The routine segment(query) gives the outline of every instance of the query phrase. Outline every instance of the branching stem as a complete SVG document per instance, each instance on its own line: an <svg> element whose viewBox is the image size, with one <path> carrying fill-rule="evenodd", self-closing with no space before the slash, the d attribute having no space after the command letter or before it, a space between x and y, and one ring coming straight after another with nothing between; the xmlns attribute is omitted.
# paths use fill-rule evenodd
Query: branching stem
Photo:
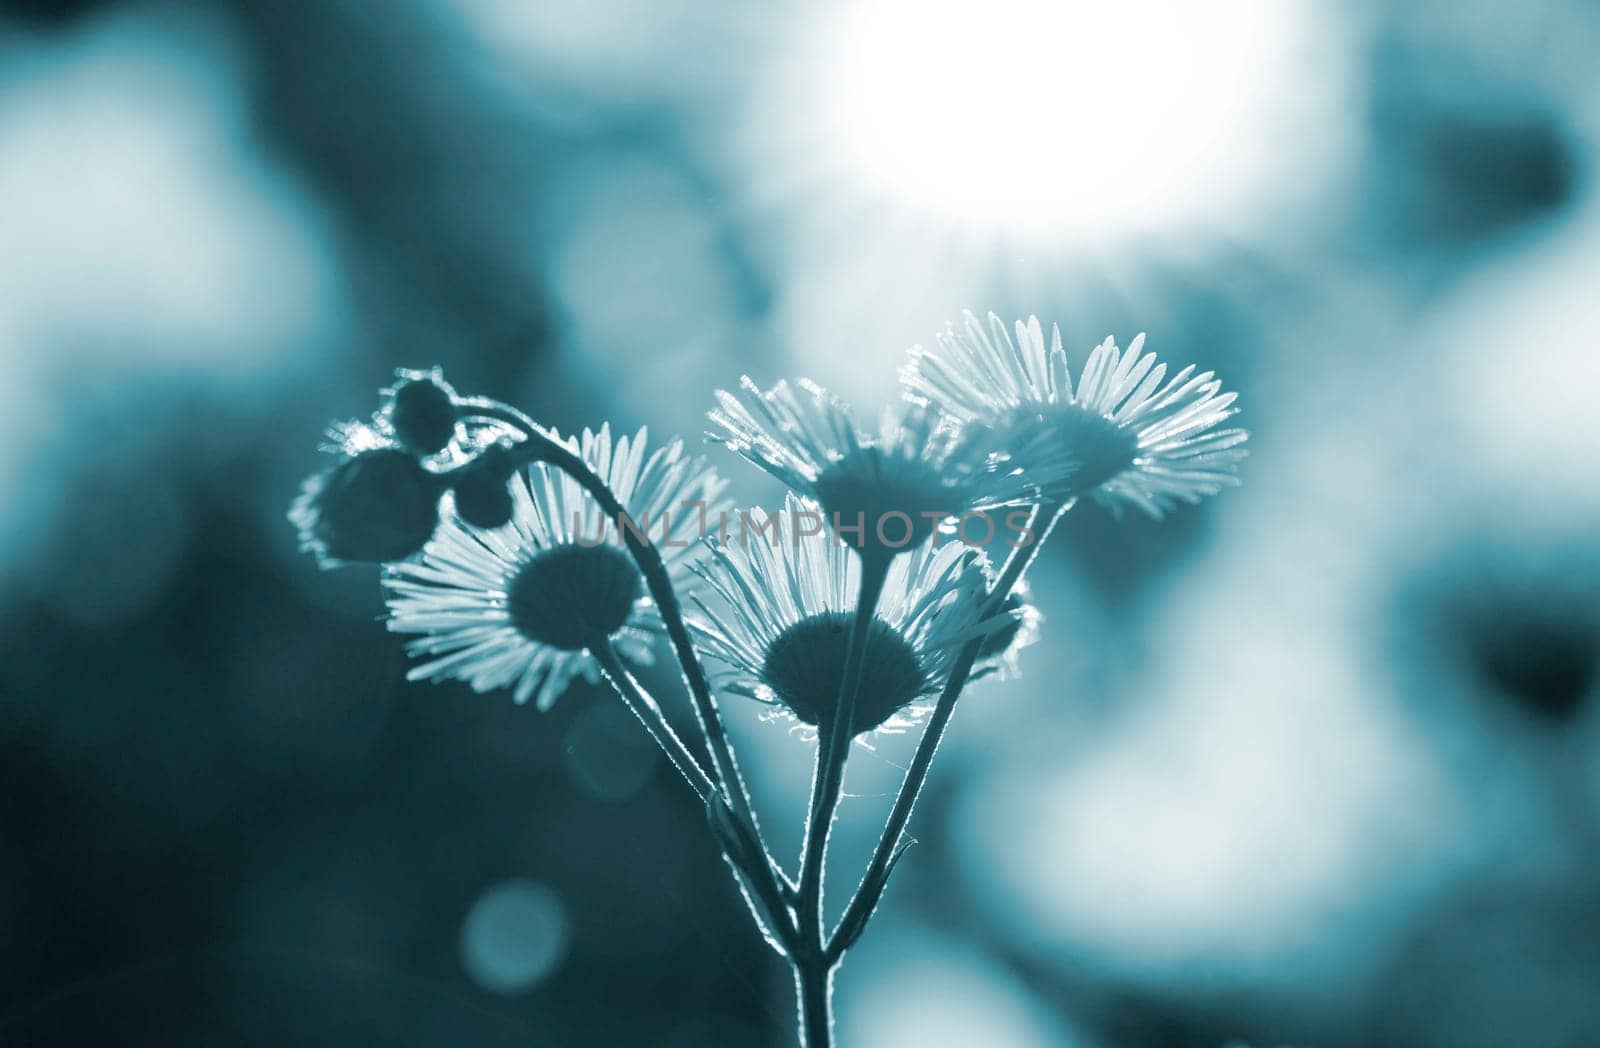
<svg viewBox="0 0 1600 1048"><path fill-rule="evenodd" d="M819 721L817 762L803 848L800 882L799 910L804 936L822 941L822 886L827 842L842 790L844 770L854 732L854 713L865 662L870 629L890 565L890 558L869 554L862 557L857 603L850 633L838 700L830 718Z"/></svg>
<svg viewBox="0 0 1600 1048"><path fill-rule="evenodd" d="M882 893L882 881L892 868L904 832L956 704L968 680L983 644L980 637L964 646L931 715L866 872L825 951L827 960L834 965L857 939ZM1053 528L1073 503L1042 502L1033 508L1027 526L1035 541L1013 547L987 597L987 611L994 612L1017 586Z"/></svg>
<svg viewBox="0 0 1600 1048"><path fill-rule="evenodd" d="M699 726L710 751L714 777L735 818L742 822L770 859L770 851L763 842L755 814L738 769L722 718L689 634L671 578L654 543L632 529L623 529L624 544L638 567L662 620L689 690ZM475 416L510 427L524 436L517 449L531 461L543 461L566 473L595 498L605 516L617 521L627 514L617 497L584 460L520 410L487 397L461 398L460 405ZM771 860L763 873L751 872L751 877L763 876L771 880L770 891L782 895L788 880Z"/></svg>
<svg viewBox="0 0 1600 1048"><path fill-rule="evenodd" d="M659 706L627 671L609 638L601 638L589 646L589 651L618 695L649 732L656 743L702 801L715 792L716 788L700 764L668 722Z"/></svg>
<svg viewBox="0 0 1600 1048"><path fill-rule="evenodd" d="M827 957L823 901L823 885L828 839L842 791L845 766L854 734L855 708L865 665L870 629L891 563L891 557L868 551L862 553L858 594L837 701L830 717L819 719L816 766L804 840L796 915L799 932L793 962L797 982L801 1040L805 1048L827 1048L832 1044L831 987L834 962Z"/></svg>

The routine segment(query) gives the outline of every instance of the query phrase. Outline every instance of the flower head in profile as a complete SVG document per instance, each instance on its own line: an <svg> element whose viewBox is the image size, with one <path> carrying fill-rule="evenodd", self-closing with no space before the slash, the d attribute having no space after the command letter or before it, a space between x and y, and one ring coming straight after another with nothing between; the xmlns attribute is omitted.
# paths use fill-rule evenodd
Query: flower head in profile
<svg viewBox="0 0 1600 1048"><path fill-rule="evenodd" d="M548 708L577 675L596 682L600 669L588 649L606 643L631 662L650 664L652 638L661 620L622 541L623 529L632 527L656 543L674 585L681 590L696 581L688 567L704 552L697 540L703 514L717 508L724 482L699 457L686 455L679 440L647 453L647 431L613 440L608 426L564 441L611 489L626 511L625 521L608 520L596 500L568 475L541 462L516 473L510 482L511 514L505 526L484 530L466 523L450 499L437 533L415 561L392 566L385 577L391 631L418 635L407 650L424 661L409 672L409 680L459 678L480 693L510 687L518 703L534 698L541 709Z"/></svg>
<svg viewBox="0 0 1600 1048"><path fill-rule="evenodd" d="M779 707L809 726L832 723L839 695L862 565L845 544L819 527L809 531L771 530L772 542L759 532L733 543L709 543L711 556L694 567L707 585L692 599L700 612L689 621L704 654L718 665L711 677L718 689ZM942 688L962 646L971 639L1000 637L1018 617L1011 611L985 612L988 579L979 552L953 543L923 546L893 561L868 636L864 674L850 734L854 736L876 729L895 730L913 722L923 703ZM782 512L791 519L820 519L817 504L789 495ZM1008 642L1000 641L985 661L985 670L1004 657Z"/></svg>
<svg viewBox="0 0 1600 1048"><path fill-rule="evenodd" d="M980 666L984 669L992 668L1002 679L1013 678L1020 674L1020 653L1038 640L1044 616L1030 599L1029 587L1025 581L1019 583L1001 602L999 613L1006 618L1003 626L986 637L980 651Z"/></svg>
<svg viewBox="0 0 1600 1048"><path fill-rule="evenodd" d="M993 444L1013 446L1016 460L1030 475L1050 479L1046 489L1060 499L1090 496L1115 511L1130 503L1157 518L1179 502L1193 503L1236 482L1235 470L1244 456L1247 432L1239 428L1216 428L1236 413L1234 393L1224 393L1215 374L1186 367L1169 378L1166 365L1142 350L1142 333L1123 351L1109 338L1092 351L1074 386L1058 328L1053 327L1048 345L1037 317L1015 324L1016 341L997 316L990 314L986 325L969 312L958 330L954 325L939 337L936 351L916 347L901 375L912 396L941 408Z"/></svg>
<svg viewBox="0 0 1600 1048"><path fill-rule="evenodd" d="M718 407L708 414L713 427L708 435L818 504L837 531L855 536L852 546L895 554L921 546L945 517L1018 500L1033 492L1034 486L986 451L961 438L960 426L928 405L906 401L883 412L876 430L862 430L846 403L809 380L781 381L765 392L746 376L738 393L717 391Z"/></svg>

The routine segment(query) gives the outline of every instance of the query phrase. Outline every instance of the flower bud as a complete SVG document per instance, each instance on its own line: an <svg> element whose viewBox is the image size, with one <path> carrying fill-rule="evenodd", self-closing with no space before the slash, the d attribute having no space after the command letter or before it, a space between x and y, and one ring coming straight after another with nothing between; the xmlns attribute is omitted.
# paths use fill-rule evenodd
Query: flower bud
<svg viewBox="0 0 1600 1048"><path fill-rule="evenodd" d="M979 662L1005 674L1016 674L1019 652L1037 641L1042 615L1029 599L1027 584L1023 581L1004 599L999 610L1000 614L1009 616L1010 620L987 636L980 647Z"/></svg>
<svg viewBox="0 0 1600 1048"><path fill-rule="evenodd" d="M1008 613L1013 616L1008 623L992 632L982 642L979 651L979 659L987 659L1003 657L1010 649L1019 636L1024 626L1023 612L1027 605L1022 594L1014 591L1004 598L1001 608L1001 613Z"/></svg>
<svg viewBox="0 0 1600 1048"><path fill-rule="evenodd" d="M418 455L432 455L446 447L454 435L458 414L453 390L445 383L436 368L433 372L402 372L403 378L392 390L389 417L396 439L407 448Z"/></svg>
<svg viewBox="0 0 1600 1048"><path fill-rule="evenodd" d="M325 565L343 562L386 562L404 559L420 550L437 527L440 481L408 454L388 447L361 453L306 481L288 516L299 528L302 548L313 551Z"/></svg>
<svg viewBox="0 0 1600 1048"><path fill-rule="evenodd" d="M489 529L501 527L510 521L514 510L508 483L517 466L509 448L501 444L494 444L485 449L460 472L454 484L454 500L457 513L463 522L478 528Z"/></svg>

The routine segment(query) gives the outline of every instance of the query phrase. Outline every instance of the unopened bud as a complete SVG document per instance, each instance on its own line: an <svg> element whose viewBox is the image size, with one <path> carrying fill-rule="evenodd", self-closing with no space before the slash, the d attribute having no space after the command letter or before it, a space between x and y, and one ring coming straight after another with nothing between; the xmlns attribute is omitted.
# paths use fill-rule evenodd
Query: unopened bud
<svg viewBox="0 0 1600 1048"><path fill-rule="evenodd" d="M513 503L509 488L509 481L516 468L516 462L509 448L499 443L485 449L469 464L461 470L454 484L454 500L457 513L466 524L483 529L493 529L506 525L513 515Z"/></svg>
<svg viewBox="0 0 1600 1048"><path fill-rule="evenodd" d="M313 551L324 564L342 562L389 562L403 559L419 551L432 535L438 521L437 504L441 489L440 481L408 454L389 447L364 452L306 481L288 516L299 528L302 548Z"/></svg>
<svg viewBox="0 0 1600 1048"><path fill-rule="evenodd" d="M389 417L396 439L407 448L418 455L431 455L446 447L455 434L458 413L453 391L436 370L431 372L402 372L403 378L392 390Z"/></svg>

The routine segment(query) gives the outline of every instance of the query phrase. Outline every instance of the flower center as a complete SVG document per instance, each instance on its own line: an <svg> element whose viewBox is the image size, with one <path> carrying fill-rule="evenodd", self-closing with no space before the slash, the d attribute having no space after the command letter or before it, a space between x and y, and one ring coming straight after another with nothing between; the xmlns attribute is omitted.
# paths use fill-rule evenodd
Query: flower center
<svg viewBox="0 0 1600 1048"><path fill-rule="evenodd" d="M802 722L812 725L832 724L844 672L853 612L827 612L804 619L783 631L767 650L761 673L762 681ZM873 730L929 689L930 683L914 648L892 627L876 617L869 628L863 676L856 703L852 736Z"/></svg>
<svg viewBox="0 0 1600 1048"><path fill-rule="evenodd" d="M1119 426L1109 419L1075 404L1059 404L1050 407L1042 417L1036 410L1018 409L996 428L1011 435L1018 459L1025 462L1040 456L1061 458L1075 464L1064 476L1064 486L1071 495L1087 494L1132 466L1137 450L1136 434ZM1049 485L1054 470L1044 469L1040 480Z"/></svg>
<svg viewBox="0 0 1600 1048"><path fill-rule="evenodd" d="M523 565L507 587L508 612L515 628L530 640L568 651L576 651L619 630L626 622L642 592L642 578L627 553L608 545L586 546L565 543L539 552Z"/></svg>
<svg viewBox="0 0 1600 1048"><path fill-rule="evenodd" d="M813 492L828 517L828 526L838 528L842 540L860 550L875 550L892 554L920 546L933 532L940 518L963 511L962 498L928 462L890 457L877 447L864 447L825 468L813 484Z"/></svg>

